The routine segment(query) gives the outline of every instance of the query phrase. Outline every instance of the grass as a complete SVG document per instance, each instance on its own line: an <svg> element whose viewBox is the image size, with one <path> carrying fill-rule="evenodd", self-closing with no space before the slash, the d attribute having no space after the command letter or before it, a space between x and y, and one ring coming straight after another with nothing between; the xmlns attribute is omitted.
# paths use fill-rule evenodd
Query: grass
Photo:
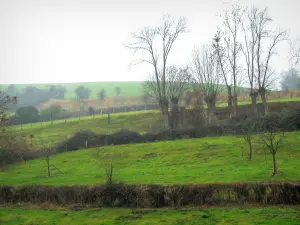
<svg viewBox="0 0 300 225"><path fill-rule="evenodd" d="M271 155L267 152L258 144L254 145L253 161L249 162L246 158L247 152L247 146L241 137L228 136L226 137L213 137L198 139L188 139L182 140L140 144L135 144L116 146L108 146L101 149L99 155L102 160L106 162L112 162L114 166L114 178L118 181L122 181L127 184L172 184L195 183L230 182L250 182L270 180L299 180L300 174L299 168L300 162L300 132L287 133L287 143L284 148L279 150L277 156L280 175L275 176L271 176L272 168L272 164ZM38 159L17 165L12 170L5 172L0 172L0 184L7 184L11 185L26 184L71 185L79 184L83 185L98 184L103 184L105 181L104 171L98 159L94 157L95 149L84 149L78 151L62 153L51 157L51 163L60 169L64 173L61 175L55 175L51 178L46 177L46 172L43 168L47 165L44 160Z"/></svg>
<svg viewBox="0 0 300 225"><path fill-rule="evenodd" d="M300 101L300 97L296 97L294 98L282 98L270 99L267 101L268 103L275 102L296 102ZM240 101L239 100L238 105L246 105L251 104L251 101L249 100L245 101ZM227 107L228 105L228 103L227 102L223 102L221 103L217 103L217 107ZM262 103L262 102L259 97L259 100L258 98L257 103Z"/></svg>
<svg viewBox="0 0 300 225"><path fill-rule="evenodd" d="M89 82L73 83L69 83L53 84L56 85L60 85L64 86L67 90L65 97L65 99L71 99L76 98L75 90L78 86L82 85L85 87L89 88L91 91L90 99L97 99L97 94L103 87L106 91L106 93L107 97L111 97L116 96L116 92L115 87L119 86L121 91L120 95L123 96L142 96L144 92L143 91L143 82L141 81L131 81L129 82ZM41 89L47 89L49 85L53 85L51 84L17 84L15 85L18 90L21 90L27 86L31 85ZM0 85L0 89L6 89L8 85Z"/></svg>
<svg viewBox="0 0 300 225"><path fill-rule="evenodd" d="M56 120L52 122L50 121L36 123L26 124L14 126L15 130L20 133L23 133L23 135L28 135L32 134L35 136L35 140L46 139L52 141L57 142L67 137L69 137L73 134L79 129L86 129L91 130L98 133L109 133L114 132L120 129L127 129L136 131L142 133L148 132L152 130L156 130L162 127L162 118L160 112L157 110L151 110L147 111L143 111L129 112L111 114L111 124L108 126L107 115L102 115L88 116L72 118L65 120ZM287 99L279 99L271 100L268 102L279 102L296 101L300 101L300 98L291 98ZM248 101L239 102L239 105L245 105L251 103ZM225 103L220 103L217 107L225 107L228 105Z"/></svg>
<svg viewBox="0 0 300 225"><path fill-rule="evenodd" d="M33 145L41 140L45 140L57 142L65 138L70 136L75 133L79 129L87 129L93 131L97 133L109 133L114 132L121 129L127 129L136 131L144 133L156 128L161 127L161 117L158 111L141 111L139 112L132 112L111 114L111 122L108 126L108 120L107 115L103 115L87 116L79 118L73 118L66 120L59 120L53 121L52 125L50 121L47 122L18 125L13 127L16 132L27 136L33 133L34 137Z"/></svg>
<svg viewBox="0 0 300 225"><path fill-rule="evenodd" d="M235 224L246 225L255 225L259 224L270 225L280 225L284 224L295 225L299 225L300 221L299 206L295 207L286 207L246 208L217 208L195 209L182 209L178 210L170 209L148 209L136 210L121 208L108 209L106 208L77 211L73 211L64 209L53 209L49 210L32 208L33 207L12 207L0 208L0 223L8 225L19 224L29 225L38 224L88 224L106 225L127 224L139 224L144 225L148 224L167 225L196 225L200 224L215 225Z"/></svg>

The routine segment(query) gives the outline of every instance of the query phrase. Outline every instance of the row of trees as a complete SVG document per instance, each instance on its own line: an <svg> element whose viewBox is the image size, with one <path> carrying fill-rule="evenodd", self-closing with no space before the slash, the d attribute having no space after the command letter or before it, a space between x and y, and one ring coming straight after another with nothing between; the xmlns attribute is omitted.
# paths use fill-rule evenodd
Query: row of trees
<svg viewBox="0 0 300 225"><path fill-rule="evenodd" d="M204 45L199 47L195 47L190 61L187 65L182 67L173 65L168 66L168 59L171 51L175 43L179 37L188 32L187 20L183 17L175 18L169 15L164 16L161 25L154 27L145 27L132 35L133 42L125 45L131 50L137 58L131 63L134 65L142 63L146 63L151 65L153 69L149 79L145 85L145 91L153 97L159 103L162 114L164 118L165 127L172 127L170 120L169 107L176 107L178 102L187 90L192 90L201 94L208 107L208 119L212 121L216 104L216 98L219 93L226 88L228 95L228 106L233 117L237 116L238 96L238 90L242 85L247 87L252 101L253 114L257 114L257 99L259 95L262 101L265 113L268 112L266 93L278 78L273 68L271 68L271 62L276 54L276 49L279 44L289 39L286 30L272 28L272 19L268 13L268 8L260 9L255 6L244 8L238 5L233 5L230 9L221 14L222 22L218 27L210 45ZM297 52L292 57L299 61L299 51Z"/></svg>
<svg viewBox="0 0 300 225"><path fill-rule="evenodd" d="M48 85L48 88L42 89L32 86L28 86L19 91L15 85L11 84L7 88L4 92L9 96L18 96L18 101L19 99L18 106L20 107L27 106L31 105L36 107L43 103L48 101L51 99L65 99L65 95L67 91L67 89L61 85ZM82 99L88 99L91 93L90 89L83 86L78 86L75 91L77 98ZM106 96L106 91L103 87L97 94L99 99L104 100ZM115 89L116 96L119 96L121 93L121 89L118 85Z"/></svg>
<svg viewBox="0 0 300 225"><path fill-rule="evenodd" d="M76 95L78 99L88 99L91 93L91 89L87 88L82 85L80 86L78 86L75 90ZM99 92L97 93L97 97L102 100L104 100L106 97L107 96L106 89L102 88L101 88ZM118 86L115 87L115 92L116 96L120 96L121 92L121 88Z"/></svg>

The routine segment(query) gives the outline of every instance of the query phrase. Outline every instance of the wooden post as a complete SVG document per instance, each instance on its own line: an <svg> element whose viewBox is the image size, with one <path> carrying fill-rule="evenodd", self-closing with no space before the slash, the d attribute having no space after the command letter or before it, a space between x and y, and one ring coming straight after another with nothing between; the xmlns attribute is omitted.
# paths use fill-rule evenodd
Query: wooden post
<svg viewBox="0 0 300 225"><path fill-rule="evenodd" d="M88 148L88 141L85 142L86 148Z"/></svg>
<svg viewBox="0 0 300 225"><path fill-rule="evenodd" d="M110 125L110 112L108 112L108 125Z"/></svg>

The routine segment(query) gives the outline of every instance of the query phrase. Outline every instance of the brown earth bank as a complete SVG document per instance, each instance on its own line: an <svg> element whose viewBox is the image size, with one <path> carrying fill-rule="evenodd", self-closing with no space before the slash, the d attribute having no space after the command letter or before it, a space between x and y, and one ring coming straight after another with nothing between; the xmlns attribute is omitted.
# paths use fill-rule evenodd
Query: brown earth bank
<svg viewBox="0 0 300 225"><path fill-rule="evenodd" d="M131 185L118 184L97 186L51 186L39 185L17 186L0 186L0 205L23 204L33 204L37 205L48 204L58 206L65 206L76 205L83 208L104 207L121 207L144 208L176 207L223 206L227 206L251 204L268 205L300 205L300 182L258 182L254 183L228 183L196 184L170 185L165 186L161 185L145 185L141 184Z"/></svg>

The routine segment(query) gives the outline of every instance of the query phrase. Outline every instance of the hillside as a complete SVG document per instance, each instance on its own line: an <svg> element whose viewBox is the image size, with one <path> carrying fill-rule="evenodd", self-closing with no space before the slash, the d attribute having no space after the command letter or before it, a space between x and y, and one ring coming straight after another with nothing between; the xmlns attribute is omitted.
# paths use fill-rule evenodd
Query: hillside
<svg viewBox="0 0 300 225"><path fill-rule="evenodd" d="M284 207L246 208L227 208L189 209L140 209L136 210L123 208L108 209L108 208L93 209L76 211L68 209L52 208L49 211L47 208L41 209L34 207L24 207L4 208L0 208L0 221L7 225L24 224L50 224L54 225L63 224L76 224L81 225L85 224L94 225L111 225L122 224L133 225L140 224L147 225L151 224L164 225L189 225L204 224L208 225L225 224L255 225L259 224L270 225L280 225L285 224L294 225L298 225L300 220L299 211L299 207Z"/></svg>
<svg viewBox="0 0 300 225"><path fill-rule="evenodd" d="M15 85L18 90L20 90L25 87L31 85L37 87L37 88L46 89L48 85L60 85L64 86L67 90L65 97L65 99L72 99L76 98L75 92L74 92L77 87L81 85L83 85L88 88L91 89L91 94L90 99L97 99L97 94L103 87L106 91L107 97L111 97L116 96L116 93L115 88L119 86L121 91L120 96L139 96L143 95L143 90L142 88L143 82L139 81L134 82L134 81L131 82L88 82L74 83L46 84L17 84ZM0 85L0 88L6 89L8 85Z"/></svg>
<svg viewBox="0 0 300 225"><path fill-rule="evenodd" d="M107 115L101 115L89 116L73 118L65 120L59 120L53 121L53 125L50 121L39 123L34 123L23 125L19 125L13 126L14 132L21 133L26 136L31 134L34 135L33 145L42 140L53 141L56 143L61 140L74 134L78 129L84 130L88 129L97 133L109 133L114 132L121 129L127 129L137 131L143 133L148 132L154 129L158 129L162 127L161 120L162 122L161 114L157 111L141 111L139 112L135 112L121 113L111 114L110 119L110 124L108 124L108 119Z"/></svg>
<svg viewBox="0 0 300 225"><path fill-rule="evenodd" d="M61 170L63 174L54 176L47 178L45 169L46 163L43 159L37 159L15 166L13 170L0 173L0 184L9 184L13 185L26 184L36 184L67 185L80 184L84 185L93 184L103 184L105 181L104 170L100 160L106 163L112 163L114 167L114 174L113 178L117 181L121 181L127 184L173 184L196 183L233 182L244 182L274 180L299 180L300 172L298 168L300 164L300 132L293 132L285 134L288 141L284 148L279 150L277 154L279 169L279 175L272 177L272 164L271 155L260 146L258 137L255 141L253 157L253 161L249 162L247 159L247 146L244 140L240 137L229 136L225 137L215 137L196 139L191 139L141 144L135 144L116 146L108 146L101 149L99 153L99 158L95 157L96 149L85 149L72 152L68 152L52 156L51 163Z"/></svg>

